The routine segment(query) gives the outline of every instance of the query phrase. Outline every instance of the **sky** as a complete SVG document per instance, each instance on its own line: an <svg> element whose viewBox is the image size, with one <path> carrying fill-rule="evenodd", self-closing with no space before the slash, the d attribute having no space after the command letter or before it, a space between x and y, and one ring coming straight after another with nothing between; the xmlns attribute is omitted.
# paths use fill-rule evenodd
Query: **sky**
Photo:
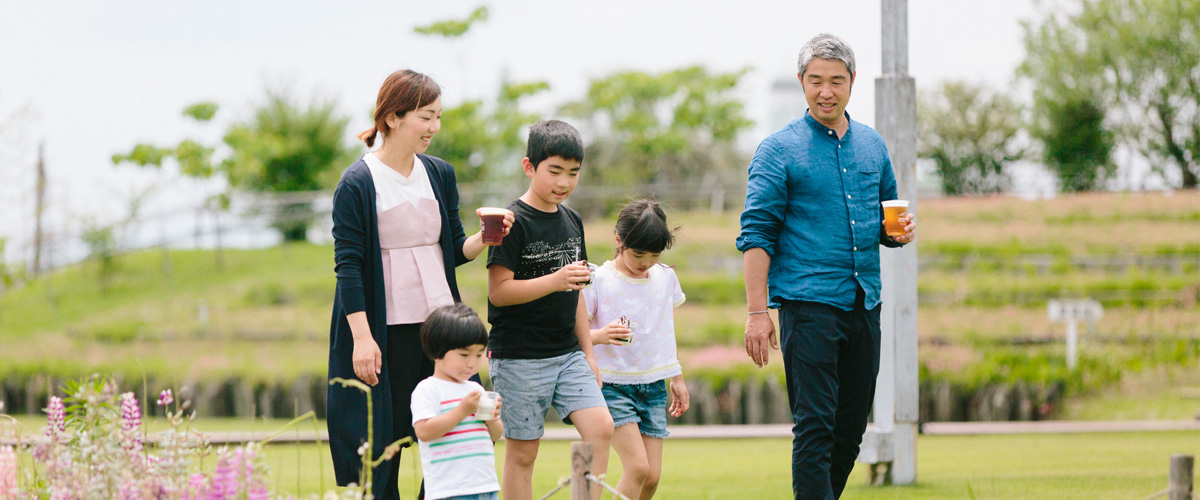
<svg viewBox="0 0 1200 500"><path fill-rule="evenodd" d="M295 96L334 99L350 118L350 133L367 128L379 84L393 70L409 68L429 74L442 85L444 108L470 98L488 100L503 81L547 81L552 89L527 101L526 109L552 118L558 106L583 95L590 79L621 70L662 71L700 63L715 72L748 69L738 92L747 105L747 115L758 123L741 141L748 150L779 125L770 123L770 84L780 79L794 79L798 49L811 36L825 31L844 38L856 51L858 71L848 112L859 122L874 124L874 80L881 74L879 0L813 1L612 0L586 3L543 0L475 1L255 1L209 0L198 2L56 0L51 2L6 2L0 8L0 238L8 238L7 260L25 251L32 233L33 191L37 144L45 143L48 217L55 227L77 230L84 219L109 224L128 213L128 200L153 185L166 186L147 200L144 211L184 210L213 187L130 166L113 167L110 157L143 141L167 146L189 136L217 144L227 124L248 118L268 87L290 89ZM1024 57L1020 22L1038 15L1034 0L913 0L908 5L909 73L923 89L954 78L988 83L1000 89L1012 85L1014 70ZM412 27L465 16L481 4L489 7L490 18L459 39L449 41L415 34ZM210 100L222 106L213 124L199 125L180 116L185 105Z"/></svg>

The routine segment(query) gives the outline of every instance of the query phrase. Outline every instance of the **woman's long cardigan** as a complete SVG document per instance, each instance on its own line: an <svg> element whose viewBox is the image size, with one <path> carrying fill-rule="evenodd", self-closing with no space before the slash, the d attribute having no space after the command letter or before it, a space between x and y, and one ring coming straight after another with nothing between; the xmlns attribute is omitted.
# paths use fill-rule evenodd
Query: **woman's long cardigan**
<svg viewBox="0 0 1200 500"><path fill-rule="evenodd" d="M357 380L352 364L354 341L346 316L360 311L366 312L372 336L383 353L387 352L387 321L382 259L376 208L376 193L372 176L366 163L360 159L344 172L333 198L333 235L335 242L335 267L337 278L337 291L334 301L331 323L328 377ZM342 486L358 481L362 458L356 453L367 437L366 397L359 389L330 385L327 390L327 420L331 450L337 483ZM442 159L421 154L419 158L425 166L441 213L441 235L439 239L443 255L446 279L455 302L460 300L454 268L468 261L463 252L464 233L458 211L459 199L453 167ZM374 417L374 457L378 457L387 445L400 438L393 430L391 396L388 373L389 368L385 362L371 393ZM386 485L390 467L376 467L373 478L375 485Z"/></svg>

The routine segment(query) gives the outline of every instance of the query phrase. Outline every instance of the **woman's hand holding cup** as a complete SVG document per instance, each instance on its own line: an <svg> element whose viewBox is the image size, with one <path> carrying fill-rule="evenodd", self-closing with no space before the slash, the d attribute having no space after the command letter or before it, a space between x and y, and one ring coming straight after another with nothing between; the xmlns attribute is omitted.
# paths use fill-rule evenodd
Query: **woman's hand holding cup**
<svg viewBox="0 0 1200 500"><path fill-rule="evenodd" d="M497 246L501 244L504 237L508 235L515 220L513 212L507 209L494 207L482 207L475 210L480 219L481 229L481 237L484 245L493 246Z"/></svg>

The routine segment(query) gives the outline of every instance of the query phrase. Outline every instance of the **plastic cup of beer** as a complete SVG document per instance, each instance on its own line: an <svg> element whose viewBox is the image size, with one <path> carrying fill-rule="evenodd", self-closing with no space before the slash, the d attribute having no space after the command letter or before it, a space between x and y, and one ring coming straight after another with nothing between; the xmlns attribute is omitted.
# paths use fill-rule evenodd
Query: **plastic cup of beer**
<svg viewBox="0 0 1200 500"><path fill-rule="evenodd" d="M480 420L492 420L495 416L496 404L499 398L499 393L492 391L486 391L480 398L477 410L476 411L476 417Z"/></svg>
<svg viewBox="0 0 1200 500"><path fill-rule="evenodd" d="M903 236L906 232L904 226L900 220L900 217L907 212L909 202L906 200L891 200L883 202L885 230L888 236L895 237Z"/></svg>
<svg viewBox="0 0 1200 500"><path fill-rule="evenodd" d="M484 245L493 246L497 246L501 244L504 236L504 219L508 212L506 209L494 207L481 207L479 212L482 223L482 241Z"/></svg>

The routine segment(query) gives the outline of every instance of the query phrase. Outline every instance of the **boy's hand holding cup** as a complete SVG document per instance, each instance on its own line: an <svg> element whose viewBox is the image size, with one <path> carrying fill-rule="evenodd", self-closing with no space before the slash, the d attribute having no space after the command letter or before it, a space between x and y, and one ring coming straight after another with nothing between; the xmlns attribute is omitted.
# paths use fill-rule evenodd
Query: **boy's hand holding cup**
<svg viewBox="0 0 1200 500"><path fill-rule="evenodd" d="M499 410L501 405L499 392L489 391L482 393L478 400L478 406L475 412L476 417L480 420L486 421L491 420L499 415Z"/></svg>
<svg viewBox="0 0 1200 500"><path fill-rule="evenodd" d="M590 282L590 274L586 261L579 260L564 266L554 273L561 279L560 288L561 291L577 290L581 290L587 286Z"/></svg>
<svg viewBox="0 0 1200 500"><path fill-rule="evenodd" d="M481 405L481 398L484 393L477 391L468 394L461 399L457 408L464 410L467 417L478 412Z"/></svg>

